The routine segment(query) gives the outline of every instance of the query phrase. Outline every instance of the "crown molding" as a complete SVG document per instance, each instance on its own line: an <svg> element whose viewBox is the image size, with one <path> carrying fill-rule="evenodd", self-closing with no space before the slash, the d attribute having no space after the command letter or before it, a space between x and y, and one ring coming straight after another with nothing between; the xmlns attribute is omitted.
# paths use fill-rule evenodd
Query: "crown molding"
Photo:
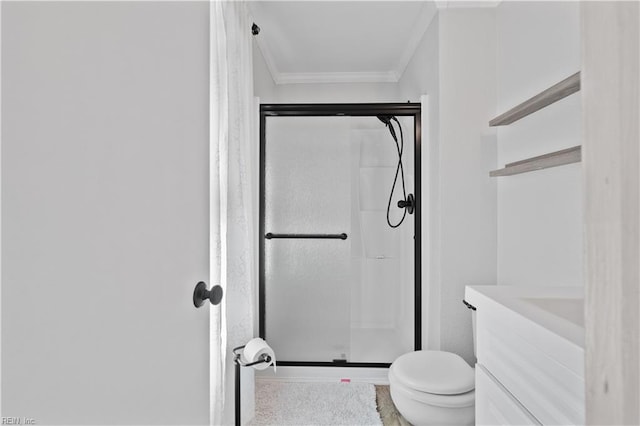
<svg viewBox="0 0 640 426"><path fill-rule="evenodd" d="M325 83L397 83L400 77L392 70L387 72L329 72L307 73L279 73L273 76L276 84L302 84Z"/></svg>
<svg viewBox="0 0 640 426"><path fill-rule="evenodd" d="M435 5L437 9L465 8L493 8L498 6L503 0L434 0Z"/></svg>

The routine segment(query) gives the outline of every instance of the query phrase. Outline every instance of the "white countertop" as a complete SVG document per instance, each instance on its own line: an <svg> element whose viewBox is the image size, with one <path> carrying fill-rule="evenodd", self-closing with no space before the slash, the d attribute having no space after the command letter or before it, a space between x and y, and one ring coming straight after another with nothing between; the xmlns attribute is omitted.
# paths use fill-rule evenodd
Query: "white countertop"
<svg viewBox="0 0 640 426"><path fill-rule="evenodd" d="M465 300L478 309L493 309L496 303L522 316L581 348L584 349L585 345L584 314L584 289L580 287L529 287L486 285L484 286L467 286L465 292Z"/></svg>

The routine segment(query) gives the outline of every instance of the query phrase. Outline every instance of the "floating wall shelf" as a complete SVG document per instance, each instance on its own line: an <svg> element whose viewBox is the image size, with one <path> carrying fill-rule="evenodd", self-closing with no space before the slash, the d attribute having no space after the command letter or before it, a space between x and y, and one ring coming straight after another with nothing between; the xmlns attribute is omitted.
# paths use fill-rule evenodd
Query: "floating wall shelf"
<svg viewBox="0 0 640 426"><path fill-rule="evenodd" d="M489 125L493 127L496 126L508 125L551 104L560 100L580 90L580 72L578 72L549 88L513 108L490 121Z"/></svg>
<svg viewBox="0 0 640 426"><path fill-rule="evenodd" d="M581 161L581 145L570 148L523 160L507 164L503 169L495 170L490 172L491 177L507 176L534 171L574 163Z"/></svg>

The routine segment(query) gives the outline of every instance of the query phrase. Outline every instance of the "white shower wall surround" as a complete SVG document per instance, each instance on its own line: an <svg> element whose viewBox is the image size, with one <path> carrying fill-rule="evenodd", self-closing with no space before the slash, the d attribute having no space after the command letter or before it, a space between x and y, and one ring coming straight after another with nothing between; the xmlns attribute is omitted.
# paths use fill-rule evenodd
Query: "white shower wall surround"
<svg viewBox="0 0 640 426"><path fill-rule="evenodd" d="M392 362L398 355L414 349L414 337L414 219L409 214L400 228L392 229L386 224L386 209L397 162L397 152L389 130L375 117L266 117L265 188L265 232L284 233L348 233L348 240L267 240L265 246L266 337L283 361L329 362L338 358L353 362ZM413 164L414 138L412 117L399 117L403 127L405 140L403 157L407 193L414 193ZM391 221L396 224L403 214L396 204L402 195L399 177L392 203Z"/></svg>

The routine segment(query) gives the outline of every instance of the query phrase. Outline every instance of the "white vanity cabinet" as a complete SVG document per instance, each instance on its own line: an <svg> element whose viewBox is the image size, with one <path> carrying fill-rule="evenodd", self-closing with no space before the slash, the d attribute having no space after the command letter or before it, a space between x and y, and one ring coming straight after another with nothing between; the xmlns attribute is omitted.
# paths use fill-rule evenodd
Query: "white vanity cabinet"
<svg viewBox="0 0 640 426"><path fill-rule="evenodd" d="M476 308L476 334L477 354L476 377L476 423L480 425L565 424L585 424L584 391L584 351L583 294L580 288L544 287L533 289L505 286L473 286L466 289L465 300Z"/></svg>
<svg viewBox="0 0 640 426"><path fill-rule="evenodd" d="M476 364L476 425L532 425L541 423L518 402L482 365Z"/></svg>

